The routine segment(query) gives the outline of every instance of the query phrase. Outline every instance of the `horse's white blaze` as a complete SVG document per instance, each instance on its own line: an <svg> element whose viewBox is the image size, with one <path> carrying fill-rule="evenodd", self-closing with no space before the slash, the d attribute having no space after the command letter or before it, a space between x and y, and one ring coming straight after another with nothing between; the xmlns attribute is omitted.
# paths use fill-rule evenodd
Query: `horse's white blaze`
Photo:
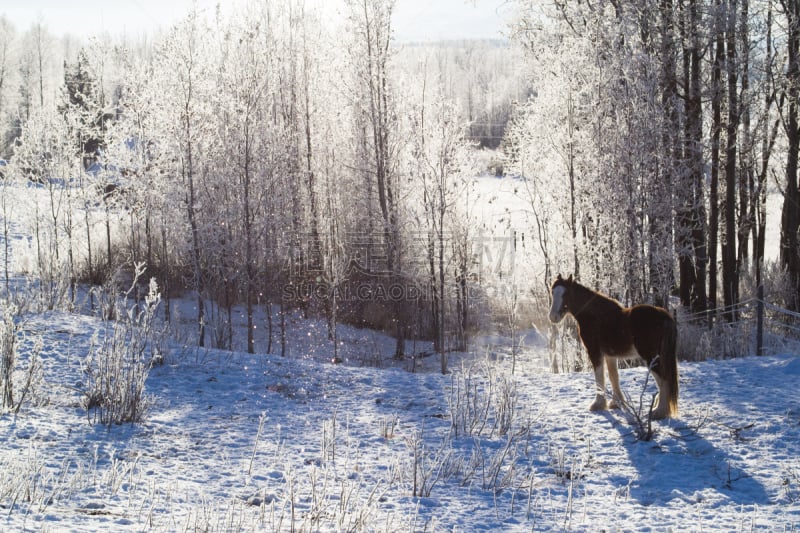
<svg viewBox="0 0 800 533"><path fill-rule="evenodd" d="M561 310L563 303L564 293L566 292L566 288L562 286L558 286L552 290L552 294L553 300L551 309L549 314L549 318L551 322L556 323L560 321L563 317Z"/></svg>

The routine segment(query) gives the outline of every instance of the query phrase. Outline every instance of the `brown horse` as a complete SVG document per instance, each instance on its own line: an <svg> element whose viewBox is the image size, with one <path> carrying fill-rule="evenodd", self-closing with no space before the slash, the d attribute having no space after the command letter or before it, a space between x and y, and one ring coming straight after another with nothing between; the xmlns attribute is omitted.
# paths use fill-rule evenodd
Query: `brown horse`
<svg viewBox="0 0 800 533"><path fill-rule="evenodd" d="M652 413L654 420L678 416L678 395L679 391L676 352L677 330L675 320L665 309L649 305L638 305L625 309L619 302L579 284L570 276L566 280L559 275L551 287L552 303L549 318L554 323L560 322L567 313L571 314L577 322L581 340L586 349L594 370L596 385L596 398L589 408L594 411L617 408L623 397L619 384L617 359L642 358L649 367L659 390L658 401ZM605 391L604 363L606 361L613 394L612 402L607 405Z"/></svg>

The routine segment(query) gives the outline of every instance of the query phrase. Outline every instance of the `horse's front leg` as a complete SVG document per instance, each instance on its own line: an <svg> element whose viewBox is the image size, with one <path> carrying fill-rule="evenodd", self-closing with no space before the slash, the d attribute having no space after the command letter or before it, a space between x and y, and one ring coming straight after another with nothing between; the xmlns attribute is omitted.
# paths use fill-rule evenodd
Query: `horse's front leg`
<svg viewBox="0 0 800 533"><path fill-rule="evenodd" d="M619 381L618 364L617 359L610 357L605 357L606 363L608 369L609 381L610 379L613 394L611 402L609 404L609 409L619 409L624 402L624 398L620 386Z"/></svg>
<svg viewBox="0 0 800 533"><path fill-rule="evenodd" d="M600 352L590 352L589 357L593 366L596 386L596 396L594 401L590 406L590 411L598 411L607 409L607 406L605 394L605 381L604 358Z"/></svg>

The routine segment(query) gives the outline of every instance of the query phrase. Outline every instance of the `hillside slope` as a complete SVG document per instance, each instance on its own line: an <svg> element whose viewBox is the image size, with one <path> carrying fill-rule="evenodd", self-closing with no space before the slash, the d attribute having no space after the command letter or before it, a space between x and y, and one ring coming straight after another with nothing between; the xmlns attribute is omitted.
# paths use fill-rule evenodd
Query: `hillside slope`
<svg viewBox="0 0 800 533"><path fill-rule="evenodd" d="M511 364L501 356L465 358L447 375L329 364L307 359L173 348L163 365L152 368L145 388L151 405L144 423L108 427L92 423L80 401L85 379L81 365L100 323L94 319L57 312L29 318L25 331L43 335L41 380L20 413L0 415L0 526L3 530L228 531L515 531L607 531L796 530L800 524L800 358L781 356L682 364L681 420L657 423L652 441L637 440L630 421L621 412L591 413L586 409L593 393L593 378L587 373L553 375L537 372L531 360L544 356L536 346L521 355L516 376L507 375ZM623 387L638 402L645 374L642 367L621 371ZM31 338L21 344L20 373L26 368Z"/></svg>

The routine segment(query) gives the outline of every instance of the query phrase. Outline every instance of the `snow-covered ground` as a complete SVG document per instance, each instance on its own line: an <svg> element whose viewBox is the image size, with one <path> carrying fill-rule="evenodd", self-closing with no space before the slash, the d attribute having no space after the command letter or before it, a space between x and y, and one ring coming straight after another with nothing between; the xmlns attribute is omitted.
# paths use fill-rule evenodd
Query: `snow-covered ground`
<svg viewBox="0 0 800 533"><path fill-rule="evenodd" d="M514 377L502 350L478 350L481 354L455 362L453 374L330 364L316 360L173 347L164 365L153 367L145 386L151 405L144 423L133 425L93 425L81 405L82 363L100 323L97 319L55 312L28 318L21 352L27 353L34 334L43 336L43 381L20 413L0 416L0 529L11 531L144 531L276 531L531 531L562 530L583 531L795 531L800 525L800 359L790 355L682 364L681 419L656 424L652 441L636 440L631 422L620 412L589 413L594 379L587 373L552 375L540 371L541 345L522 350ZM643 367L620 371L624 387L636 401L645 376Z"/></svg>

